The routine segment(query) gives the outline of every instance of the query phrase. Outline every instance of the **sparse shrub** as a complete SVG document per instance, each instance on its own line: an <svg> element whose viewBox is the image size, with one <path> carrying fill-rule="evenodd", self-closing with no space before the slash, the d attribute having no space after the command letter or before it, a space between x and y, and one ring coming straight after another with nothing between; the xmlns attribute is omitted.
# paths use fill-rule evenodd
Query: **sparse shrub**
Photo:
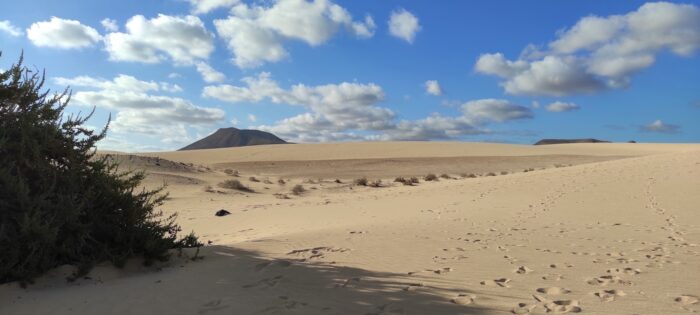
<svg viewBox="0 0 700 315"><path fill-rule="evenodd" d="M527 168L526 170L525 168L523 172L530 172L534 171L534 168Z"/></svg>
<svg viewBox="0 0 700 315"><path fill-rule="evenodd" d="M355 179L354 184L358 186L366 186L368 185L368 181L367 178L363 177L361 178Z"/></svg>
<svg viewBox="0 0 700 315"><path fill-rule="evenodd" d="M204 187L204 191L210 193L214 193L215 191L211 185L207 185Z"/></svg>
<svg viewBox="0 0 700 315"><path fill-rule="evenodd" d="M467 178L476 178L477 176L475 174L471 173L467 174L463 174L465 175L462 177Z"/></svg>
<svg viewBox="0 0 700 315"><path fill-rule="evenodd" d="M502 175L506 175L509 173L506 171L501 171L500 174Z"/></svg>
<svg viewBox="0 0 700 315"><path fill-rule="evenodd" d="M287 194L279 193L275 193L274 196L279 199L290 199L290 198Z"/></svg>
<svg viewBox="0 0 700 315"><path fill-rule="evenodd" d="M279 185L285 185L286 183L287 182L283 179L278 179L278 181L277 181Z"/></svg>
<svg viewBox="0 0 700 315"><path fill-rule="evenodd" d="M298 184L293 187L292 192L293 194L298 196L299 195L303 194L306 190L303 186Z"/></svg>
<svg viewBox="0 0 700 315"><path fill-rule="evenodd" d="M266 179L262 182L265 184L274 184L268 179Z"/></svg>
<svg viewBox="0 0 700 315"><path fill-rule="evenodd" d="M254 182L260 182L260 180L259 180L255 177L251 176L250 178L249 176L249 181Z"/></svg>
<svg viewBox="0 0 700 315"><path fill-rule="evenodd" d="M244 192L253 192L255 191L248 187L243 184L238 180L234 179L230 179L232 180L227 180L218 184L218 186L222 188L236 190Z"/></svg>
<svg viewBox="0 0 700 315"><path fill-rule="evenodd" d="M224 172L226 174L232 176L237 177L239 176L239 172L236 170L229 169L225 169Z"/></svg>
<svg viewBox="0 0 700 315"><path fill-rule="evenodd" d="M490 173L485 174L485 176L496 176L496 174L492 172L488 172Z"/></svg>
<svg viewBox="0 0 700 315"><path fill-rule="evenodd" d="M381 179L376 179L378 180L373 181L368 184L368 186L376 188L382 187L382 183Z"/></svg>
<svg viewBox="0 0 700 315"><path fill-rule="evenodd" d="M143 172L120 172L107 155L96 156L95 144L106 136L107 127L94 131L84 125L91 115L83 117L63 114L69 100L67 90L60 94L49 95L50 91L43 91L44 78L41 74L23 67L21 56L18 62L0 74L0 283L18 281L25 285L49 269L66 264L78 266L78 271L70 279L86 274L96 263L107 261L120 267L131 257L143 257L146 264L169 259L169 249L197 246L202 246L193 234L179 239L180 227L176 224L174 215L164 217L161 212L154 210L167 198L162 189L148 190L138 188L145 176Z"/></svg>
<svg viewBox="0 0 700 315"><path fill-rule="evenodd" d="M335 183L342 184L343 182L339 179L335 179L334 183L335 181Z"/></svg>
<svg viewBox="0 0 700 315"><path fill-rule="evenodd" d="M404 185L411 186L417 183L418 183L418 178L414 177L412 177L407 179L403 177L399 177L395 178L394 182L398 182L403 184Z"/></svg>
<svg viewBox="0 0 700 315"><path fill-rule="evenodd" d="M451 179L451 178L448 174L444 174L444 173L440 175L441 178L446 179Z"/></svg>
<svg viewBox="0 0 700 315"><path fill-rule="evenodd" d="M438 181L438 177L434 174L430 173L431 174L426 175L424 178L425 181Z"/></svg>

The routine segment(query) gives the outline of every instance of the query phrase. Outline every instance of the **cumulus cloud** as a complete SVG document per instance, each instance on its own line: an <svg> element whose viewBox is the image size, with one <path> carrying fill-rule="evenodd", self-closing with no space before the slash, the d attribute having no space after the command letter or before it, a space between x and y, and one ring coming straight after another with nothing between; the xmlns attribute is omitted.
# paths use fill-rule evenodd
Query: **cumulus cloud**
<svg viewBox="0 0 700 315"><path fill-rule="evenodd" d="M113 19L105 18L100 22L104 29L109 32L116 32L120 29L119 28L117 21Z"/></svg>
<svg viewBox="0 0 700 315"><path fill-rule="evenodd" d="M169 58L178 64L191 64L198 59L206 59L214 50L213 36L205 27L202 21L197 16L186 16L182 17L159 14L156 18L148 19L141 15L134 16L126 22L126 32L115 32L105 35L105 48L113 61L124 61L148 63L157 63Z"/></svg>
<svg viewBox="0 0 700 315"><path fill-rule="evenodd" d="M288 53L283 45L285 40L297 40L305 42L312 46L317 46L326 42L342 28L359 38L368 38L373 36L376 26L371 16L366 16L364 21L355 21L346 9L328 0L278 0L269 6L240 4L233 7L230 15L225 19L220 19L213 21L219 35L226 40L228 47L234 55L233 60L236 65L242 68L258 67L267 62L277 62L287 57Z"/></svg>
<svg viewBox="0 0 700 315"><path fill-rule="evenodd" d="M223 120L225 113L222 109L198 106L185 99L174 97L151 94L158 91L177 91L182 90L179 86L163 82L145 81L126 75L120 75L111 80L82 76L71 78L56 78L55 83L63 85L69 85L81 89L73 94L72 101L79 105L94 106L116 112L116 115L111 125L110 132L122 135L139 135L156 137L159 141L169 144L182 144L192 140L188 131L192 128L200 128L209 127Z"/></svg>
<svg viewBox="0 0 700 315"><path fill-rule="evenodd" d="M442 95L443 94L443 90L438 81L436 80L429 80L425 82L425 88L427 93L431 95L438 96Z"/></svg>
<svg viewBox="0 0 700 315"><path fill-rule="evenodd" d="M204 81L208 83L212 83L221 82L225 80L226 76L222 73L213 68L205 62L196 62L196 69L201 75Z"/></svg>
<svg viewBox="0 0 700 315"><path fill-rule="evenodd" d="M26 30L28 39L35 45L41 47L46 47L62 49L73 49L84 48L92 46L101 40L102 36L93 28L82 24L76 20L70 20L53 17L48 21L43 21L34 23Z"/></svg>
<svg viewBox="0 0 700 315"><path fill-rule="evenodd" d="M546 50L542 51L531 45L526 47L518 60L507 60L501 53L487 54L480 56L475 65L475 70L481 73L498 76L503 79L501 85L507 93L522 95L550 95L557 96L628 87L631 82L632 76L641 70L653 65L658 54L667 51L680 56L689 56L700 47L700 10L696 5L662 2L642 4L637 10L624 15L613 15L605 17L593 16L584 17L571 27L558 32L557 38L549 43Z"/></svg>
<svg viewBox="0 0 700 315"><path fill-rule="evenodd" d="M409 43L413 43L416 33L421 30L418 18L410 12L404 9L400 9L392 12L389 21L388 20L389 31L391 35L404 40Z"/></svg>
<svg viewBox="0 0 700 315"><path fill-rule="evenodd" d="M80 76L72 78L58 77L53 80L58 85L82 88L81 87L95 88L112 91L135 92L141 93L151 91L157 91L178 92L183 90L178 85L165 82L145 81L140 80L132 76L121 74L111 80L107 80L89 76Z"/></svg>
<svg viewBox="0 0 700 315"><path fill-rule="evenodd" d="M464 116L474 123L483 123L491 121L502 122L513 120L533 118L533 112L527 107L514 104L509 101L501 99L481 99L479 100L469 101L462 106Z"/></svg>
<svg viewBox="0 0 700 315"><path fill-rule="evenodd" d="M565 112L579 110L580 108L579 106L573 103L562 102L560 101L556 101L546 106L546 110L552 112Z"/></svg>
<svg viewBox="0 0 700 315"><path fill-rule="evenodd" d="M10 21L6 20L0 20L0 32L3 32L10 35L11 36L18 37L22 35L23 31L19 28L13 25Z"/></svg>
<svg viewBox="0 0 700 315"><path fill-rule="evenodd" d="M375 84L350 83L346 82L313 86L298 84L283 89L268 73L263 72L253 77L246 77L241 80L243 85L237 86L224 84L204 87L203 96L233 103L256 103L267 101L272 103L299 106L308 110L304 113L283 119L272 125L261 125L256 128L272 132L287 140L298 142L336 141L357 140L412 140L449 139L462 136L486 133L484 126L490 123L529 118L533 116L529 109L503 100L477 100L464 104L460 116L452 117L434 114L420 120L397 120L397 113L387 108L379 106L384 100L384 93L381 87Z"/></svg>
<svg viewBox="0 0 700 315"><path fill-rule="evenodd" d="M667 134L677 133L681 130L679 125L665 123L660 120L657 120L649 124L640 127L641 130L646 132L669 133Z"/></svg>
<svg viewBox="0 0 700 315"><path fill-rule="evenodd" d="M192 8L192 14L205 14L211 11L222 8L229 8L239 3L241 0L188 0Z"/></svg>

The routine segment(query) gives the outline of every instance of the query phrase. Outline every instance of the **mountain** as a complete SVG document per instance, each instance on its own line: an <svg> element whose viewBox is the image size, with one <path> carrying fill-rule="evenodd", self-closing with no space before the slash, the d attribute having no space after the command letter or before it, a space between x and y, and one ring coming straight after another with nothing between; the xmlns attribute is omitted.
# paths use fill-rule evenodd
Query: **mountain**
<svg viewBox="0 0 700 315"><path fill-rule="evenodd" d="M270 144L287 144L287 142L270 133L258 130L242 130L231 127L229 128L221 128L212 134L178 150L186 150L209 149L218 148L235 147Z"/></svg>
<svg viewBox="0 0 700 315"><path fill-rule="evenodd" d="M586 139L543 139L535 143L534 145L542 145L557 144L578 143L608 143L611 141L607 141L589 138L584 138Z"/></svg>

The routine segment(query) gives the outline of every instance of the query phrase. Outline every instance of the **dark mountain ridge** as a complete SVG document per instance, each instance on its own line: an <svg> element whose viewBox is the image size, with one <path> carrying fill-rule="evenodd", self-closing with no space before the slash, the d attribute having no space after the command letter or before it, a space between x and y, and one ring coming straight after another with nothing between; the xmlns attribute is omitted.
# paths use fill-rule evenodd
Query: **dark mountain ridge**
<svg viewBox="0 0 700 315"><path fill-rule="evenodd" d="M187 150L209 149L218 148L237 147L246 146L272 144L287 144L287 142L278 137L273 134L259 130L239 129L232 127L227 128L221 128L212 134L195 142L180 149L178 151Z"/></svg>

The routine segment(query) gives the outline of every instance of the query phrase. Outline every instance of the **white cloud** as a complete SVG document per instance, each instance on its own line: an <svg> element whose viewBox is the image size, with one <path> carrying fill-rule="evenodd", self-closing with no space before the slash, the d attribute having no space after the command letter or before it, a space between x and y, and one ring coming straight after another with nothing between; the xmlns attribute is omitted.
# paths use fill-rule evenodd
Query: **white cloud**
<svg viewBox="0 0 700 315"><path fill-rule="evenodd" d="M167 77L171 79L181 78L182 76L181 74L174 72L169 74L168 75Z"/></svg>
<svg viewBox="0 0 700 315"><path fill-rule="evenodd" d="M108 80L87 76L80 76L72 78L58 77L54 79L55 83L62 86L95 88L104 90L141 93L151 91L156 91L179 92L183 90L178 85L165 82L145 81L140 80L132 76L121 74L112 80Z"/></svg>
<svg viewBox="0 0 700 315"><path fill-rule="evenodd" d="M546 106L546 110L552 112L565 112L579 110L580 108L579 106L573 103L562 102L560 101L556 101Z"/></svg>
<svg viewBox="0 0 700 315"><path fill-rule="evenodd" d="M239 3L241 0L188 0L191 5L193 14L205 14L214 10L222 8L229 8Z"/></svg>
<svg viewBox="0 0 700 315"><path fill-rule="evenodd" d="M533 118L532 111L526 107L514 104L506 100L500 99L482 99L478 100L470 101L461 106L465 117L475 124L481 124L492 121L499 122L503 122L513 120Z"/></svg>
<svg viewBox="0 0 700 315"><path fill-rule="evenodd" d="M222 73L213 68L205 62L196 62L196 69L201 75L204 81L208 83L212 83L221 82L225 80L226 76Z"/></svg>
<svg viewBox="0 0 700 315"><path fill-rule="evenodd" d="M257 67L267 62L277 62L287 57L288 53L282 44L286 40L300 40L312 46L317 46L326 42L342 28L359 38L368 38L374 36L375 25L371 16L366 16L363 22L353 20L349 12L342 7L327 0L278 0L268 7L257 5L250 6L245 4L236 5L231 11L231 15L224 19L215 20L214 24L220 36L226 40L229 48L234 55L233 60L236 65L242 68L248 68Z"/></svg>
<svg viewBox="0 0 700 315"><path fill-rule="evenodd" d="M673 124L671 124L665 123L660 120L657 120L649 124L641 126L640 130L648 132L669 133L678 133L680 130L680 126Z"/></svg>
<svg viewBox="0 0 700 315"><path fill-rule="evenodd" d="M252 114L248 114L248 120L252 122L256 122L257 121L257 117L256 116Z"/></svg>
<svg viewBox="0 0 700 315"><path fill-rule="evenodd" d="M107 32L116 32L120 29L119 28L117 21L113 19L106 18L100 21L101 24Z"/></svg>
<svg viewBox="0 0 700 315"><path fill-rule="evenodd" d="M400 9L392 12L388 23L389 29L390 34L396 37L404 40L409 43L413 43L416 33L421 30L418 18L410 12L404 9Z"/></svg>
<svg viewBox="0 0 700 315"><path fill-rule="evenodd" d="M13 25L10 21L6 20L0 20L0 32L4 32L10 35L11 36L17 37L22 35L23 31L19 28Z"/></svg>
<svg viewBox="0 0 700 315"><path fill-rule="evenodd" d="M47 47L63 49L75 49L89 47L94 45L102 39L101 35L93 28L82 24L76 20L67 20L56 17L52 17L49 21L45 21L33 23L26 31L28 39L35 45L41 47Z"/></svg>
<svg viewBox="0 0 700 315"><path fill-rule="evenodd" d="M134 16L126 22L126 33L118 32L109 33L105 37L105 48L113 61L126 61L148 63L157 63L169 58L178 64L190 64L199 59L207 59L214 49L213 35L207 31L202 21L197 16L189 16L179 17L160 14L156 18L148 19L141 15Z"/></svg>
<svg viewBox="0 0 700 315"><path fill-rule="evenodd" d="M116 112L116 116L110 126L110 133L126 136L139 135L139 140L145 136L167 144L183 144L192 140L190 134L190 128L207 128L222 121L225 115L222 109L198 106L185 99L174 97L149 94L155 91L177 91L182 90L179 86L163 82L145 81L126 75L120 75L111 80L107 80L85 76L81 76L73 78L55 78L56 83L81 88L78 92L73 94L72 101L79 105L94 106Z"/></svg>
<svg viewBox="0 0 700 315"><path fill-rule="evenodd" d="M429 80L425 82L425 88L427 93L431 95L438 96L442 95L443 94L443 90L438 81L436 80Z"/></svg>
<svg viewBox="0 0 700 315"><path fill-rule="evenodd" d="M540 103L537 101L532 101L531 106L532 108L536 109L540 108Z"/></svg>
<svg viewBox="0 0 700 315"><path fill-rule="evenodd" d="M614 15L606 17L590 16L582 18L573 27L558 32L558 38L548 44L548 50L542 51L531 45L524 50L519 59L512 61L507 59L500 53L482 55L475 64L475 70L481 73L493 75L503 78L501 85L508 94L551 95L557 96L627 87L630 83L632 76L641 70L653 65L658 54L667 51L680 56L689 56L700 47L700 10L696 5L661 2L644 4L637 10L624 15Z"/></svg>
<svg viewBox="0 0 700 315"><path fill-rule="evenodd" d="M254 77L242 78L243 86L224 85L206 86L202 96L233 103L256 103L267 101L278 104L285 104L305 107L308 111L298 115L281 120L272 125L262 125L255 128L271 132L285 139L296 142L340 141L353 140L413 140L448 139L468 135L485 133L483 126L489 123L528 118L533 117L529 109L503 100L479 100L466 103L463 107L463 114L456 117L448 117L436 114L419 120L408 120L396 121L396 113L387 108L378 106L384 99L384 93L381 87L372 83L364 84L347 82L314 86L299 84L286 88L281 87L269 74L263 72Z"/></svg>

